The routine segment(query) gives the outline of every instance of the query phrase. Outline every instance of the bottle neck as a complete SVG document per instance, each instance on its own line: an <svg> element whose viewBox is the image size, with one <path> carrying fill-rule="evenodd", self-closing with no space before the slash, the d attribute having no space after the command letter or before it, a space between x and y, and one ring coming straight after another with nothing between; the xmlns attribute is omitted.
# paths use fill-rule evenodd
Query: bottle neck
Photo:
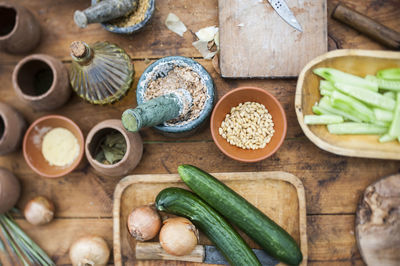
<svg viewBox="0 0 400 266"><path fill-rule="evenodd" d="M84 52L78 54L80 55L78 56L72 52L71 55L74 61L81 65L86 65L90 64L92 59L94 55L93 49L92 49L85 43L83 43L84 47Z"/></svg>

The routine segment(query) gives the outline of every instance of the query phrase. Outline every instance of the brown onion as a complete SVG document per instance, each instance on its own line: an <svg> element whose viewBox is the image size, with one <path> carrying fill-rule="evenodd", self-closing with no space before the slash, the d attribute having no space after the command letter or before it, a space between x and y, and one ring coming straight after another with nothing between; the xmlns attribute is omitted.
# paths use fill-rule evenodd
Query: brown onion
<svg viewBox="0 0 400 266"><path fill-rule="evenodd" d="M37 196L29 201L25 207L24 212L25 217L28 222L34 225L42 225L48 223L53 219L54 215L54 211L55 209L53 203L46 198L42 196Z"/></svg>
<svg viewBox="0 0 400 266"><path fill-rule="evenodd" d="M106 265L108 261L110 254L110 250L105 240L98 236L85 236L75 241L71 246L69 251L69 255L72 263L75 266L94 265L99 266Z"/></svg>
<svg viewBox="0 0 400 266"><path fill-rule="evenodd" d="M129 215L127 223L128 229L130 233L136 240L143 241L149 240L155 237L158 233L161 227L161 219L158 213L154 207L148 206L142 206L133 210L133 212Z"/></svg>
<svg viewBox="0 0 400 266"><path fill-rule="evenodd" d="M194 225L186 218L179 217L177 218L170 218L164 221L164 225L161 229L159 237L161 245L166 252L172 255L179 256L190 254L196 246L198 241L198 232Z"/></svg>

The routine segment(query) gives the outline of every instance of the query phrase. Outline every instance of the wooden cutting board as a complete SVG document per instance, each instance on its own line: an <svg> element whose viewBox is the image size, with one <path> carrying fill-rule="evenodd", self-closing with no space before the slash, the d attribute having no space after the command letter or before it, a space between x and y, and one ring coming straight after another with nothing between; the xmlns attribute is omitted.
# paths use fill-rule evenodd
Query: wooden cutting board
<svg viewBox="0 0 400 266"><path fill-rule="evenodd" d="M306 216L305 194L302 182L294 175L284 172L250 172L248 173L217 173L213 175L233 189L266 214L286 230L299 243L303 256L303 261L301 265L307 265L307 249ZM121 180L116 187L114 194L113 223L114 262L116 266L125 265L137 265L141 266L158 265L201 265L201 263L177 262L157 260L136 260L135 253L136 241L130 236L126 225L127 217L134 208L154 202L157 194L163 189L169 187L178 187L187 188L177 174L169 174L163 175L159 175L134 175L128 176ZM199 244L206 245L213 245L203 234L200 234L200 239ZM240 233L252 248L260 248L244 234ZM158 241L158 239L153 239L152 242Z"/></svg>
<svg viewBox="0 0 400 266"><path fill-rule="evenodd" d="M303 34L287 24L276 12L266 0L219 0L220 53L220 65L222 77L230 78L267 77L271 78L278 77L292 77L297 76L305 64L315 57L327 51L327 13L326 0L285 0L303 28Z"/></svg>

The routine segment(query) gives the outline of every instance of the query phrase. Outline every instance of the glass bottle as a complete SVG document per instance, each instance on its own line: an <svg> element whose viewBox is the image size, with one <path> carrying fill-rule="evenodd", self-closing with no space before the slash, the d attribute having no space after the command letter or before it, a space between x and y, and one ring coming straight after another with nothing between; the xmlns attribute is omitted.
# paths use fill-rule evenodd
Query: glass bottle
<svg viewBox="0 0 400 266"><path fill-rule="evenodd" d="M134 69L131 59L125 51L116 45L106 42L98 42L90 46L82 41L76 41L71 44L71 56L73 60L70 71L70 80L72 88L80 97L93 104L105 104L112 103L121 99L131 87L133 81Z"/></svg>

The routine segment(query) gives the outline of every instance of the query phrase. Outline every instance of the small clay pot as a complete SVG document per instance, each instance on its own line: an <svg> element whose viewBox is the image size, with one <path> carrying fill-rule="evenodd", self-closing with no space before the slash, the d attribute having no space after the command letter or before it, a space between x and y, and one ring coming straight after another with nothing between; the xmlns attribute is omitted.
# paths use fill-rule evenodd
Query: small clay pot
<svg viewBox="0 0 400 266"><path fill-rule="evenodd" d="M38 44L40 40L40 25L32 13L26 8L15 3L0 2L0 47L7 52L12 53L26 53L34 49Z"/></svg>
<svg viewBox="0 0 400 266"><path fill-rule="evenodd" d="M12 76L13 87L18 97L27 104L36 110L41 111L46 111L55 109L66 103L70 96L71 90L69 86L68 71L62 62L50 56L42 54L35 54L26 57L19 62L14 69Z"/></svg>
<svg viewBox="0 0 400 266"><path fill-rule="evenodd" d="M10 106L4 103L0 103L0 155L4 155L12 152L16 150L20 147L23 135L24 135L27 125L22 115L16 110Z"/></svg>
<svg viewBox="0 0 400 266"><path fill-rule="evenodd" d="M4 168L0 167L0 214L1 214L8 211L13 207L14 207L18 200L21 192L19 180L8 170Z"/></svg>
<svg viewBox="0 0 400 266"><path fill-rule="evenodd" d="M143 144L139 133L132 133L125 130L120 119L109 119L101 122L91 129L86 139L85 150L87 159L92 166L98 173L110 176L125 176L137 166L141 159L143 151ZM127 145L126 153L122 159L117 163L110 165L100 163L95 158L99 148L105 136L115 130L123 135Z"/></svg>

